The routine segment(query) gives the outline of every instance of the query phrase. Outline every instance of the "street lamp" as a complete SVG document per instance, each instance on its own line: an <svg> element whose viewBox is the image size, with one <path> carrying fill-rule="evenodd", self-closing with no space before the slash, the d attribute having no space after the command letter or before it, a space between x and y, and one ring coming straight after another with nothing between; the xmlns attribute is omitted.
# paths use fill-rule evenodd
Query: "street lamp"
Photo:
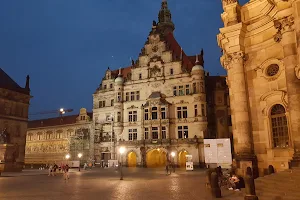
<svg viewBox="0 0 300 200"><path fill-rule="evenodd" d="M175 152L171 152L172 159L173 163L172 168L173 166L173 172L175 172L175 161L174 160L175 156Z"/></svg>
<svg viewBox="0 0 300 200"><path fill-rule="evenodd" d="M80 172L80 167L81 161L82 153L78 153L79 163L79 170Z"/></svg>
<svg viewBox="0 0 300 200"><path fill-rule="evenodd" d="M70 158L70 154L68 154L64 157L68 160Z"/></svg>
<svg viewBox="0 0 300 200"><path fill-rule="evenodd" d="M120 180L123 180L123 173L122 168L123 158L123 154L125 151L125 147L120 147L119 150L121 158L120 167Z"/></svg>

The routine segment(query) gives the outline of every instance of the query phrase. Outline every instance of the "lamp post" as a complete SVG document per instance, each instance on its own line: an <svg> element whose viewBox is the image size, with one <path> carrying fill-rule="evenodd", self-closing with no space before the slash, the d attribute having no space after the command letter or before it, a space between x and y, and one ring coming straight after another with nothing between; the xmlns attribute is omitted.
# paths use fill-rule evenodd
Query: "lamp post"
<svg viewBox="0 0 300 200"><path fill-rule="evenodd" d="M80 167L81 161L82 153L78 153L79 163L79 170L80 172Z"/></svg>
<svg viewBox="0 0 300 200"><path fill-rule="evenodd" d="M173 165L172 163L173 171L175 174L175 161L174 160L175 156L175 152L171 152L172 160Z"/></svg>
<svg viewBox="0 0 300 200"><path fill-rule="evenodd" d="M125 151L125 147L120 147L119 150L121 158L120 167L120 180L123 180L123 173L122 168L123 158L123 154Z"/></svg>

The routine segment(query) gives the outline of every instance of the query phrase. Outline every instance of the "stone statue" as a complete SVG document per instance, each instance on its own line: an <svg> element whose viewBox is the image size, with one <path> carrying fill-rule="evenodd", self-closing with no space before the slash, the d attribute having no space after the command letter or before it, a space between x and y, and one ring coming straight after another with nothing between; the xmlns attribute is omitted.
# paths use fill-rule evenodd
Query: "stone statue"
<svg viewBox="0 0 300 200"><path fill-rule="evenodd" d="M10 143L10 138L8 132L7 134L7 130L5 127L5 130L4 128L0 134L0 144L5 144Z"/></svg>

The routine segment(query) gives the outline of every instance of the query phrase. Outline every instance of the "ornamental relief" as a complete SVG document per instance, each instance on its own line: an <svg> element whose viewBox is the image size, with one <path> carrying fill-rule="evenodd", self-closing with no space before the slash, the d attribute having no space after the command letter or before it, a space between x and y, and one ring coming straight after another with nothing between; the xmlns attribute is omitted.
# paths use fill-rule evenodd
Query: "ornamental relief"
<svg viewBox="0 0 300 200"><path fill-rule="evenodd" d="M243 64L242 62L247 60L248 59L248 55L241 51L237 52L235 52L230 54L226 53L223 54L220 59L221 65L227 70L231 69L232 65L235 64Z"/></svg>
<svg viewBox="0 0 300 200"><path fill-rule="evenodd" d="M277 90L275 91L271 91L266 93L260 97L260 103L261 111L264 116L268 116L269 112L269 109L275 104L281 104L287 109L288 104L288 100L286 91L282 90Z"/></svg>
<svg viewBox="0 0 300 200"><path fill-rule="evenodd" d="M222 0L223 6L226 6L230 4L236 3L239 1L235 0Z"/></svg>
<svg viewBox="0 0 300 200"><path fill-rule="evenodd" d="M256 72L258 76L262 77L268 81L273 81L277 79L281 74L284 70L284 65L283 61L275 58L271 58L273 59L269 59L263 62L261 65L254 69ZM270 67L276 66L274 65L278 66L278 69L270 74Z"/></svg>
<svg viewBox="0 0 300 200"><path fill-rule="evenodd" d="M35 143L27 144L26 147L26 154L37 153L60 153L67 152L69 147L67 142L60 142L58 143Z"/></svg>
<svg viewBox="0 0 300 200"><path fill-rule="evenodd" d="M282 38L282 35L287 32L293 31L294 29L294 17L292 16L287 16L283 18L282 19L274 20L274 26L276 30L277 28L277 32L274 36L274 41L278 43L281 42Z"/></svg>
<svg viewBox="0 0 300 200"><path fill-rule="evenodd" d="M190 103L183 100L179 100L181 101L175 103L176 104L188 104ZM173 104L174 104L174 103L173 103Z"/></svg>

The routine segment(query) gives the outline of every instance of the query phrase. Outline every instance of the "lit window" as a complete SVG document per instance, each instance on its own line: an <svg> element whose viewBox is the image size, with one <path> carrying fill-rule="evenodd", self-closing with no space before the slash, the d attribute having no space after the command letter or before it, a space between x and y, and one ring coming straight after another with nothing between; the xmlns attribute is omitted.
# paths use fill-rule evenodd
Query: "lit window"
<svg viewBox="0 0 300 200"><path fill-rule="evenodd" d="M276 148L285 148L289 147L289 140L288 125L287 121L285 108L281 105L279 104L275 104L277 105L274 105L271 111L271 124L273 140L273 146Z"/></svg>

